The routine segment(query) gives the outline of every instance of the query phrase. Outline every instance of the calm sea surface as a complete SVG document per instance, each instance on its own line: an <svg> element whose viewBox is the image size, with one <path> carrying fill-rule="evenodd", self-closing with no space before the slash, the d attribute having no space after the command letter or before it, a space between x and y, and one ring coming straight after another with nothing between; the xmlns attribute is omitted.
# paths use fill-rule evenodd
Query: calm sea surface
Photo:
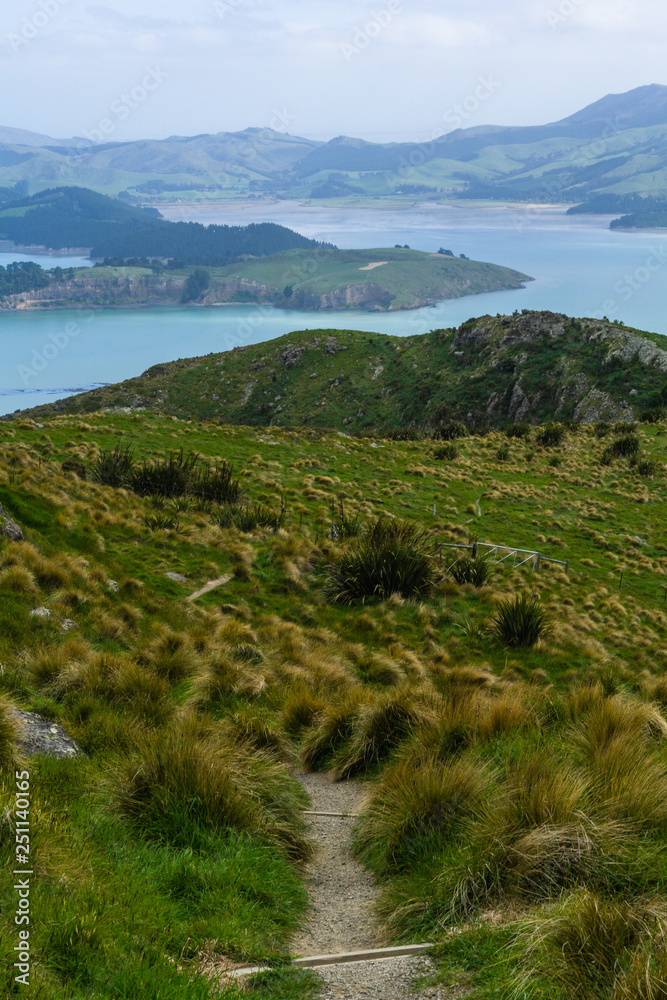
<svg viewBox="0 0 667 1000"><path fill-rule="evenodd" d="M608 230L609 217L566 217L562 209L423 207L397 210L311 207L281 203L196 211L170 210L169 218L238 224L267 220L290 226L306 235L347 247L379 247L399 244L430 251L443 247L472 258L510 266L536 278L524 289L470 296L411 312L372 314L361 312L306 313L253 306L234 306L205 309L157 309L38 312L0 315L0 414L54 400L88 387L134 377L153 364L268 340L301 328L351 328L405 336L460 323L472 316L511 312L517 309L548 309L573 315L616 318L639 328L667 335L667 233L619 233ZM32 257L46 267L84 263L77 259ZM27 257L0 253L0 264Z"/></svg>

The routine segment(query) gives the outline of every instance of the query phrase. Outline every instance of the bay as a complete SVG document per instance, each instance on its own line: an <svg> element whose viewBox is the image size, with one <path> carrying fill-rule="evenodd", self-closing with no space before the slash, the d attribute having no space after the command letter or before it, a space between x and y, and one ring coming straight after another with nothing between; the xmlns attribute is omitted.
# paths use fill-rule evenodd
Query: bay
<svg viewBox="0 0 667 1000"><path fill-rule="evenodd" d="M56 400L75 391L136 376L152 365L272 339L298 329L344 328L407 336L459 324L470 317L526 309L547 309L575 316L608 317L642 329L667 335L667 232L620 232L608 230L609 217L565 216L563 207L468 207L427 205L387 209L257 202L239 206L182 207L162 213L172 218L238 224L264 220L278 222L314 238L355 248L405 245L431 251L444 247L472 258L510 266L536 278L523 289L489 293L446 301L434 307L398 313L336 312L317 313L280 310L249 305L206 308L95 309L91 311L25 312L0 315L0 413Z"/></svg>

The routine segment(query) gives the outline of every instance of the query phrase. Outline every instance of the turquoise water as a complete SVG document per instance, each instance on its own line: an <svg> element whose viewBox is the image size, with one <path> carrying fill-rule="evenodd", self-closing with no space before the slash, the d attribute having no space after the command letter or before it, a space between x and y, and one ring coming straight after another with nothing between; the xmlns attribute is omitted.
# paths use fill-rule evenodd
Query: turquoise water
<svg viewBox="0 0 667 1000"><path fill-rule="evenodd" d="M229 349L274 338L294 330L324 327L358 329L402 336L458 324L472 316L526 309L548 309L577 316L610 316L637 327L667 335L667 233L616 233L607 229L609 218L565 217L561 210L464 209L432 206L405 211L311 208L281 204L274 206L261 205L198 216L203 221L252 222L263 218L289 225L307 235L348 247L408 245L431 251L443 246L476 259L509 265L536 278L524 289L470 296L416 311L384 314L360 312L305 313L253 306L235 306L204 309L159 309L38 312L0 315L0 413L53 400L85 388L135 376L156 363Z"/></svg>

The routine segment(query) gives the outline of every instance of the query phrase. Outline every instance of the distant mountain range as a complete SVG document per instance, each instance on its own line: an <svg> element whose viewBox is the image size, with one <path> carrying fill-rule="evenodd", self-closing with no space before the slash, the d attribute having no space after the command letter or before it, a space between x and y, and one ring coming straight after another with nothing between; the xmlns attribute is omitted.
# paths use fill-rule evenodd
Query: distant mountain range
<svg viewBox="0 0 667 1000"><path fill-rule="evenodd" d="M210 199L216 200L273 197L332 201L383 198L423 199L453 197L556 203L583 203L602 195L648 195L667 198L667 87L655 84L618 95L609 95L561 121L541 126L481 126L457 130L422 143L374 143L342 135L325 143L267 129L250 128L241 132L125 142L95 142L103 133L91 130L81 138L59 140L16 129L0 128L0 186L20 185L22 195L58 185L80 185L143 204Z"/></svg>

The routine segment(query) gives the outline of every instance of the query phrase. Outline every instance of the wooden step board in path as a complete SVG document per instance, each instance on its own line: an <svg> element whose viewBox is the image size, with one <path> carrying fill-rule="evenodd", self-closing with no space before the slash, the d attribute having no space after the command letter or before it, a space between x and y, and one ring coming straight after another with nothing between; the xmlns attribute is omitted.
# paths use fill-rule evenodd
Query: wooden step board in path
<svg viewBox="0 0 667 1000"><path fill-rule="evenodd" d="M320 1000L444 1000L452 995L441 986L419 988L419 982L434 972L435 968L427 955L433 945L426 943L398 946L380 947L380 934L374 906L379 890L371 875L360 866L351 850L351 837L354 821L358 817L365 794L364 786L354 781L333 783L328 776L320 774L300 774L297 778L310 796L311 808L303 811L310 827L310 833L318 848L315 857L305 870L311 905L307 924L294 937L292 943L292 966L313 971L321 981ZM235 970L231 975L236 978L267 971L264 967L248 967Z"/></svg>

